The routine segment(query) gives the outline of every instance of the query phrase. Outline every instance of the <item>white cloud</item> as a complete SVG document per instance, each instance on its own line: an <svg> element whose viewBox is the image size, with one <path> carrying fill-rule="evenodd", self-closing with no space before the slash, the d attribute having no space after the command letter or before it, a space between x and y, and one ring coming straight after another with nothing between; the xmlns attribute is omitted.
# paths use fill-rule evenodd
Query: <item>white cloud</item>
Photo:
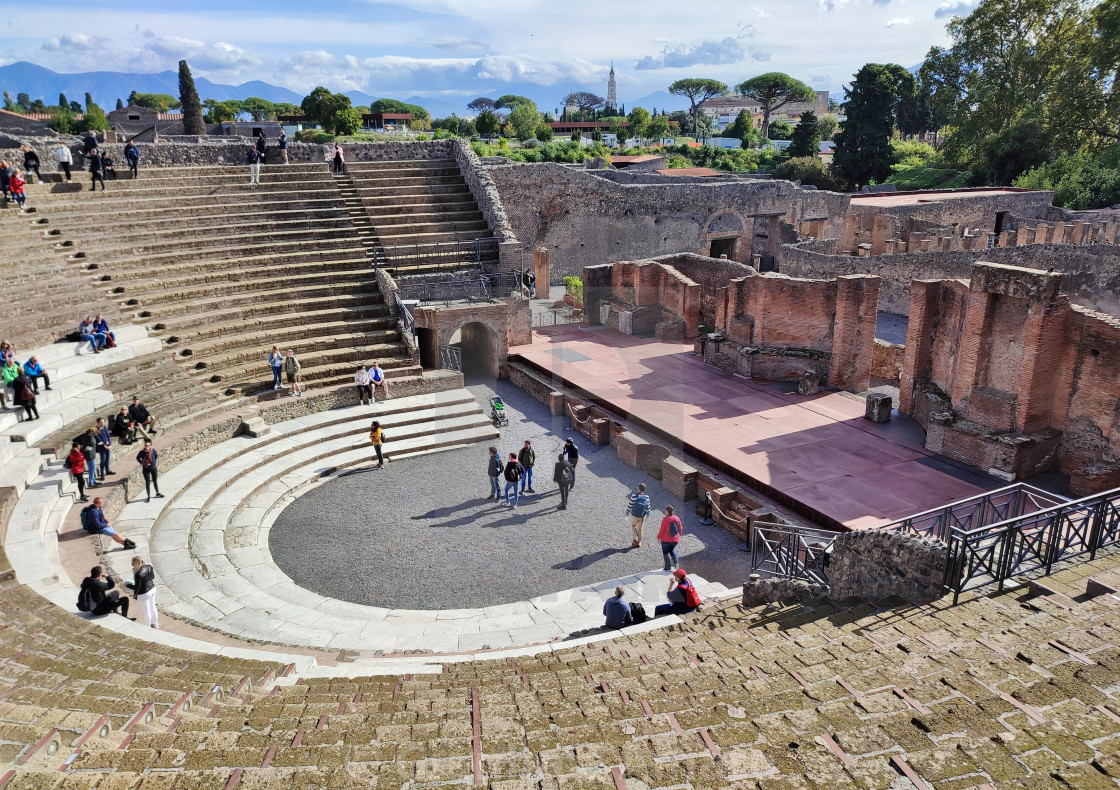
<svg viewBox="0 0 1120 790"><path fill-rule="evenodd" d="M934 17L938 19L969 14L976 6L978 0L960 0L957 2L943 2L934 12Z"/></svg>
<svg viewBox="0 0 1120 790"><path fill-rule="evenodd" d="M892 28L898 26L909 26L912 22L911 17L896 17L887 21L884 25L888 28Z"/></svg>
<svg viewBox="0 0 1120 790"><path fill-rule="evenodd" d="M81 33L69 33L49 38L42 45L42 49L48 51L67 51L80 52L99 51L104 49L112 44L108 38Z"/></svg>
<svg viewBox="0 0 1120 790"><path fill-rule="evenodd" d="M650 70L666 68L682 68L700 65L727 65L753 61L769 60L769 54L756 52L745 45L745 41L754 38L756 32L753 26L740 24L736 36L729 36L719 40L705 40L697 44L669 43L656 55L647 55L639 59L635 66L636 70Z"/></svg>

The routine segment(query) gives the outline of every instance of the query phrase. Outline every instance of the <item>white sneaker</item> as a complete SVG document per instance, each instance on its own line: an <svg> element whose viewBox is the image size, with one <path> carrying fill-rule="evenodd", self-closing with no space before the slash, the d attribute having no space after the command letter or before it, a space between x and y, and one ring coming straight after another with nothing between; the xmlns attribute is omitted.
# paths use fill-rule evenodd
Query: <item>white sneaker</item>
<svg viewBox="0 0 1120 790"><path fill-rule="evenodd" d="M276 391L280 389L280 385L274 385L273 389Z"/></svg>

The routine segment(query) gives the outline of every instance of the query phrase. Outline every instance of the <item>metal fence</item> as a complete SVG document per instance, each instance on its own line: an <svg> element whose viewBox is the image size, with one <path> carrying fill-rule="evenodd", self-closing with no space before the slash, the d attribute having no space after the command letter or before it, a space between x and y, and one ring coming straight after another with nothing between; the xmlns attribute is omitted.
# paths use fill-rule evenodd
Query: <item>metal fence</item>
<svg viewBox="0 0 1120 790"><path fill-rule="evenodd" d="M398 287L402 298L418 300L423 303L439 302L448 303L461 300L472 301L486 301L507 296L519 289L519 277L517 272L507 271L484 271L474 270L458 275L420 279L400 279Z"/></svg>
<svg viewBox="0 0 1120 790"><path fill-rule="evenodd" d="M756 521L751 524L751 557L752 571L776 577L803 580L815 583L828 584L828 568L835 539L838 533L828 530Z"/></svg>
<svg viewBox="0 0 1120 790"><path fill-rule="evenodd" d="M951 503L943 507L921 512L880 527L880 529L904 532L940 540L947 541L952 531L967 531L1037 511L1068 501L1065 497L1059 496L1023 483L1018 483Z"/></svg>
<svg viewBox="0 0 1120 790"><path fill-rule="evenodd" d="M441 368L462 372L463 368L462 363L462 352L459 347L451 345L439 345L440 365Z"/></svg>
<svg viewBox="0 0 1120 790"><path fill-rule="evenodd" d="M375 266L389 268L400 274L434 266L443 268L474 267L497 264L499 260L499 240L495 238L482 238L464 241L388 246L378 247L375 251Z"/></svg>
<svg viewBox="0 0 1120 790"><path fill-rule="evenodd" d="M415 319L407 305L402 302L399 294L396 295L397 313L397 318L399 326L403 334L410 336L415 342L416 334Z"/></svg>
<svg viewBox="0 0 1120 790"><path fill-rule="evenodd" d="M1120 488L1078 500L1065 502L1024 515L968 530L954 528L947 537L948 549L944 586L953 592L955 604L961 592L995 582L1001 591L1007 579L1041 569L1048 576L1056 562L1087 554L1092 558L1100 548L1120 542Z"/></svg>
<svg viewBox="0 0 1120 790"><path fill-rule="evenodd" d="M532 325L541 327L561 325L575 322L574 313L571 307L566 304L561 307L554 306L543 310L534 310L532 317Z"/></svg>

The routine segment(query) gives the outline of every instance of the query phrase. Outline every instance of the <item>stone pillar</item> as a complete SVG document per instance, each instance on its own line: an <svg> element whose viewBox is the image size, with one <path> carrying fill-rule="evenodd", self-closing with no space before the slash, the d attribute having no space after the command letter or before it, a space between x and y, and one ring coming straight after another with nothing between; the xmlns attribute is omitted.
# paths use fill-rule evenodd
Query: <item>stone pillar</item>
<svg viewBox="0 0 1120 790"><path fill-rule="evenodd" d="M827 380L829 384L853 392L861 392L870 385L870 375L874 350L874 338L881 281L878 277L862 275L837 277L837 291L832 349Z"/></svg>
<svg viewBox="0 0 1120 790"><path fill-rule="evenodd" d="M866 400L865 414L864 416L867 420L878 423L885 423L891 420L892 398L888 395L884 393L871 393Z"/></svg>
<svg viewBox="0 0 1120 790"><path fill-rule="evenodd" d="M883 214L875 214L873 220L873 225L870 255L877 255L884 254L888 237L893 236L894 226L894 219L892 216Z"/></svg>
<svg viewBox="0 0 1120 790"><path fill-rule="evenodd" d="M1034 243L1039 244L1047 243L1050 230L1050 226L1046 223L1042 223L1040 222L1035 229Z"/></svg>
<svg viewBox="0 0 1120 790"><path fill-rule="evenodd" d="M1069 241L1070 245L1080 245L1084 243L1085 232L1085 225L1083 221L1077 220L1072 223Z"/></svg>
<svg viewBox="0 0 1120 790"><path fill-rule="evenodd" d="M1017 240L1017 234L1009 230L1007 231L1002 231L999 237L998 245L1001 247L1007 247L1016 246Z"/></svg>
<svg viewBox="0 0 1120 790"><path fill-rule="evenodd" d="M938 299L940 294L940 281L930 281L912 280L911 285L911 299L909 311L909 317L902 369L900 375L900 412L910 415L913 405L914 386L922 371L926 370L931 362L933 333L932 326L936 316Z"/></svg>
<svg viewBox="0 0 1120 790"><path fill-rule="evenodd" d="M548 404L551 416L563 416L565 404L565 394L555 391L548 394L549 399Z"/></svg>
<svg viewBox="0 0 1120 790"><path fill-rule="evenodd" d="M854 252L856 248L856 241L859 216L854 214L846 214L844 217L844 226L838 249L839 252L848 253Z"/></svg>
<svg viewBox="0 0 1120 790"><path fill-rule="evenodd" d="M1023 246L1034 243L1034 229L1030 228L1022 227L1016 231L1016 246Z"/></svg>
<svg viewBox="0 0 1120 790"><path fill-rule="evenodd" d="M534 273L538 294L544 293L542 298L547 298L549 294L550 278L550 251L544 247L538 247L534 252Z"/></svg>
<svg viewBox="0 0 1120 790"><path fill-rule="evenodd" d="M671 493L683 501L689 501L697 498L698 470L690 466L680 459L671 456L662 460L662 485Z"/></svg>
<svg viewBox="0 0 1120 790"><path fill-rule="evenodd" d="M1120 223L1112 221L1107 221L1103 231L1104 243L1113 245L1117 243L1118 229L1120 229Z"/></svg>
<svg viewBox="0 0 1120 790"><path fill-rule="evenodd" d="M767 233L767 254L776 258L779 252L780 246L780 225L781 217L777 215L768 216Z"/></svg>

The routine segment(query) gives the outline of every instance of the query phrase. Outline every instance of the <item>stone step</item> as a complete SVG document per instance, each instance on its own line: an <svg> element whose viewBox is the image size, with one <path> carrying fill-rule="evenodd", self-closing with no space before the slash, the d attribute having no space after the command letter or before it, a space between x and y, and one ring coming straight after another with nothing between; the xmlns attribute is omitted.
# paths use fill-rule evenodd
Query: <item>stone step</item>
<svg viewBox="0 0 1120 790"><path fill-rule="evenodd" d="M52 380L52 387L51 391L46 391L40 379L40 392L36 398L36 405L41 415L51 407L56 406L71 399L88 393L101 387L103 383L102 376L92 373L79 373L56 382ZM14 408L9 410L0 411L0 431L5 431L19 423L19 416L23 414L22 409L17 412Z"/></svg>
<svg viewBox="0 0 1120 790"><path fill-rule="evenodd" d="M96 417L97 411L114 404L116 399L112 393L97 389L73 397L49 407L39 408L40 419L29 421L25 420L5 429L3 433L15 440L23 441L30 445L34 445L65 426L85 418L91 424Z"/></svg>
<svg viewBox="0 0 1120 790"><path fill-rule="evenodd" d="M192 343L203 343L223 335L247 335L257 333L275 333L282 329L286 337L288 332L313 334L328 331L323 327L338 326L348 326L363 332L394 329L397 320L388 315L388 309L383 304L370 306L366 308L308 312L273 313L262 318L222 321L213 316L204 324L197 324L190 328L156 330L148 329L154 334L158 334L167 346L177 349L191 347Z"/></svg>
<svg viewBox="0 0 1120 790"><path fill-rule="evenodd" d="M62 342L39 347L23 358L21 349L19 355L23 362L32 355L37 356L40 363L47 369L53 380L55 375L51 372L51 366L57 363L64 363L78 356L90 355L88 342L79 343L69 342ZM118 345L122 347L143 339L147 338L147 331L143 326L127 324L116 326L109 324L116 337ZM75 318L73 331L77 332L77 327L83 316ZM110 364L106 360L101 364Z"/></svg>
<svg viewBox="0 0 1120 790"><path fill-rule="evenodd" d="M99 278L110 277L110 281L123 281L123 287L128 288L130 282L141 282L146 278L161 280L171 276L211 272L233 271L275 263L300 263L308 261L318 262L326 270L344 266L357 260L364 260L366 256L357 236L345 244L334 244L326 246L311 242L303 242L297 245L292 245L278 253L265 253L259 248L255 250L243 250L241 254L230 257L215 253L209 257L182 255L180 260L167 260L153 261L151 257L128 259L113 255L105 266L95 270L87 270L92 277Z"/></svg>
<svg viewBox="0 0 1120 790"><path fill-rule="evenodd" d="M167 343L171 335L176 335L185 340L192 337L206 337L210 332L209 327L230 324L256 323L264 327L273 326L280 328L305 322L312 323L327 317L341 316L358 318L381 317L391 318L380 294L361 294L345 294L341 297L327 296L320 300L307 300L297 303L286 300L221 310L211 310L206 313L208 320L206 325L201 325L197 316L189 315L163 319L150 325L149 332L158 333Z"/></svg>
<svg viewBox="0 0 1120 790"><path fill-rule="evenodd" d="M481 222L484 228L486 225L484 217L474 204L462 204L470 208L458 211L421 212L393 214L378 212L376 216L376 222L378 226L391 226L414 223L421 225L444 221L461 222Z"/></svg>
<svg viewBox="0 0 1120 790"><path fill-rule="evenodd" d="M355 290L362 291L377 291L377 285L369 270L360 269L344 272L336 271L319 274L311 274L288 277L274 277L243 281L198 284L188 290L169 291L153 288L149 290L131 292L122 306L132 306L131 301L150 310L157 306L198 299L198 303L213 303L219 300L235 303L239 300L247 300L255 294L274 294L281 290L288 291L316 289L327 292ZM213 295L200 299L201 294Z"/></svg>
<svg viewBox="0 0 1120 790"><path fill-rule="evenodd" d="M458 231L454 230L431 232L405 233L400 234L385 232L393 229L389 227L379 229L379 237L385 247L391 248L397 246L435 244L443 244L457 242L468 242L483 238L490 238L490 233L487 228Z"/></svg>
<svg viewBox="0 0 1120 790"><path fill-rule="evenodd" d="M215 289L246 286L264 279L292 278L310 278L311 283L318 279L337 280L359 280L369 276L369 270L364 261L355 266L353 259L348 259L344 265L334 265L313 260L298 262L286 262L276 261L270 266L243 266L224 269L209 268L192 275L175 276L170 274L150 282L137 282L131 287L125 286L124 295L141 298L144 294L168 291L187 291L193 288L205 287Z"/></svg>
<svg viewBox="0 0 1120 790"><path fill-rule="evenodd" d="M64 229L84 222L168 217L206 215L225 212L271 213L287 210L299 211L340 210L343 204L336 190L323 189L318 191L291 193L264 193L245 196L232 196L216 195L206 201L186 202L173 195L128 203L93 203L82 200L70 202L55 202L44 208L40 216L50 223L44 227Z"/></svg>
<svg viewBox="0 0 1120 790"><path fill-rule="evenodd" d="M90 351L88 342L81 344L80 354L43 366L52 380L60 382L69 376L91 371L108 365L158 352L162 349L162 342L157 338L150 338L146 336L129 342L118 342L118 347L101 349L96 355Z"/></svg>
<svg viewBox="0 0 1120 790"><path fill-rule="evenodd" d="M31 482L36 479L48 459L36 449L29 447L24 443L9 436L12 443L11 457L0 466L0 489L13 489L17 497L21 496Z"/></svg>
<svg viewBox="0 0 1120 790"><path fill-rule="evenodd" d="M189 226L196 231L206 229L206 242L228 237L272 237L281 233L288 239L301 232L313 232L325 235L332 231L349 229L351 220L343 213L341 216L321 217L292 217L284 219L275 219L265 215L244 215L240 221L231 221L231 218L215 217L213 223L203 223L193 219ZM124 246L131 248L150 248L175 243L183 244L191 239L184 239L185 223L181 222L165 227L135 226L127 229L115 226L112 233L82 232L67 232L67 239L73 240L76 247L89 255L100 249L116 250Z"/></svg>
<svg viewBox="0 0 1120 790"><path fill-rule="evenodd" d="M352 302L373 302L382 297L372 278L370 282L340 287L334 283L301 286L299 293L295 293L288 287L273 288L208 298L199 298L165 302L156 305L159 321L176 316L207 314L213 310L238 309L260 305L282 303L289 308L304 304L317 305ZM153 313L145 308L139 310L138 317L149 318Z"/></svg>
<svg viewBox="0 0 1120 790"><path fill-rule="evenodd" d="M368 322L358 321L330 321L295 327L287 327L282 340L283 349L294 348L293 344L301 341L310 342L312 350L319 348L323 349L347 345L364 345L399 342L399 337L393 319L376 319ZM177 343L177 360L190 363L200 360L205 361L218 354L236 349L244 349L243 356L264 358L271 343L277 342L277 326L253 326L248 331L234 332L230 326L218 337L207 340L199 339Z"/></svg>

